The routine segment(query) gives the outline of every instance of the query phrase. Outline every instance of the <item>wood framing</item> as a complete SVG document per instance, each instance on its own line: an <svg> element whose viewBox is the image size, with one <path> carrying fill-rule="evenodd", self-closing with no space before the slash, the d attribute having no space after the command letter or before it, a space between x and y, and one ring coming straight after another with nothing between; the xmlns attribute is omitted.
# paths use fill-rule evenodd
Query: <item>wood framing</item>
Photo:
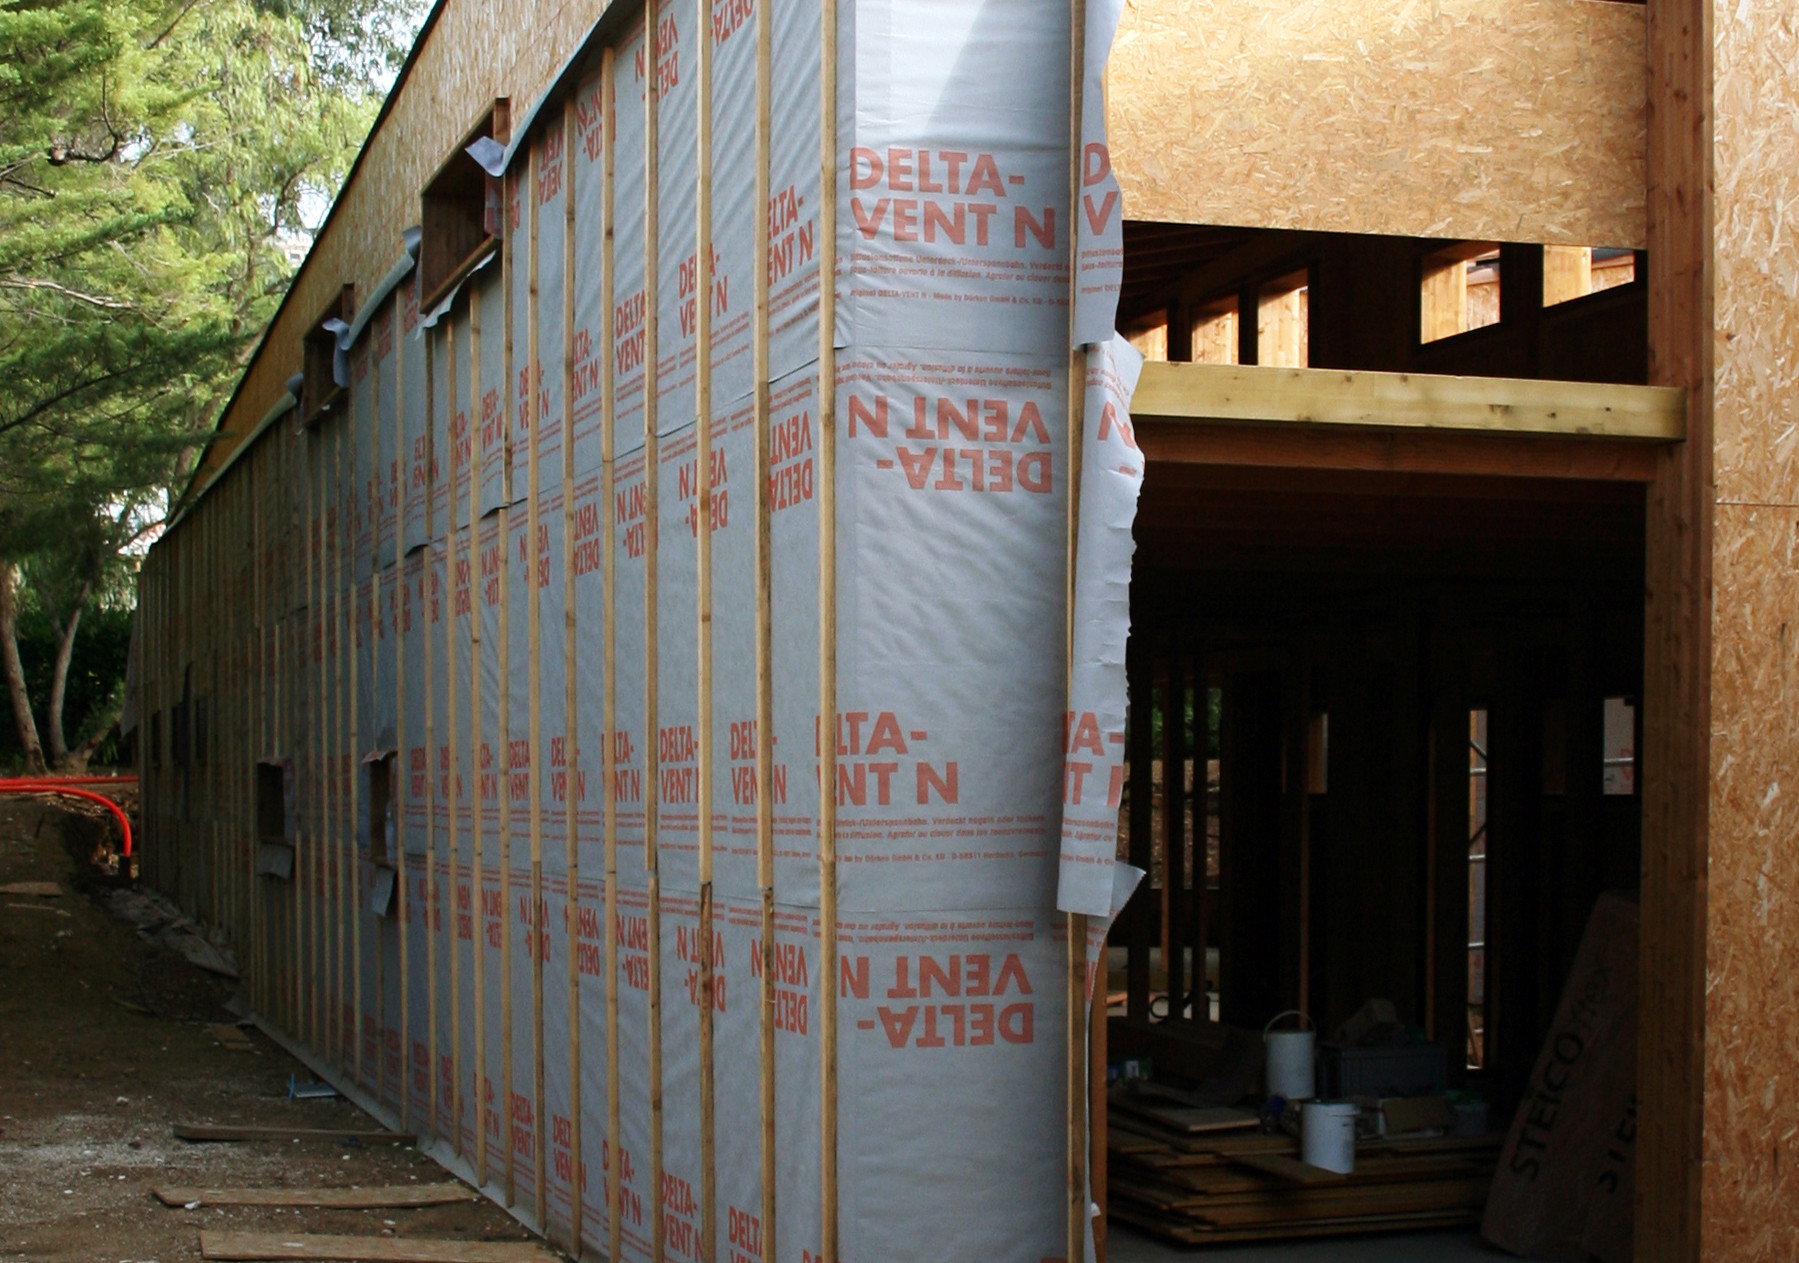
<svg viewBox="0 0 1799 1263"><path fill-rule="evenodd" d="M1508 435L1613 438L1667 443L1683 438L1686 398L1679 389L1565 382L1203 364L1146 362L1132 402L1133 420L1184 418L1197 420L1384 429L1422 429Z"/></svg>
<svg viewBox="0 0 1799 1263"><path fill-rule="evenodd" d="M1651 381L1684 394L1688 408L1687 442L1661 455L1648 499L1644 679L1641 970L1644 997L1640 1018L1635 1238L1637 1257L1650 1263L1690 1263L1706 1256L1702 1217L1706 1058L1707 914L1711 790L1714 326L1713 321L1712 109L1713 5L1706 0L1649 0L1647 72L1651 105L1648 140L1649 356Z"/></svg>

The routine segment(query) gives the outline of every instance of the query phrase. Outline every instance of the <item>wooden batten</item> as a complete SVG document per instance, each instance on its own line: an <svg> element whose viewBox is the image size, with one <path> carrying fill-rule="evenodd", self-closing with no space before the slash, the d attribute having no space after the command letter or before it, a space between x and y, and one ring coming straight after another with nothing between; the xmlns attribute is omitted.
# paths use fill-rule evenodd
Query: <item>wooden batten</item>
<svg viewBox="0 0 1799 1263"><path fill-rule="evenodd" d="M699 1017L699 1111L701 1246L703 1259L710 1263L716 1247L716 1140L713 994L715 985L713 879L714 855L713 798L714 757L712 613L712 361L711 276L712 240L712 91L713 39L701 37L697 60L695 245L698 264L695 334L695 393L697 449L696 564L698 844Z"/></svg>
<svg viewBox="0 0 1799 1263"><path fill-rule="evenodd" d="M441 598L435 587L435 568L431 555L432 545L426 545L420 574L421 636L424 648L423 714L427 768L425 814L425 883L427 898L423 919L426 950L428 1123L432 1134L441 1134L439 1114L439 973L437 968L438 934L433 922L441 919L441 893L438 875L435 820L439 784L436 772L435 658L431 622L432 608ZM423 346L427 456L425 465L428 481L423 494L428 538L432 532L437 464L433 440L436 400L434 363L436 339L430 329L420 331Z"/></svg>
<svg viewBox="0 0 1799 1263"><path fill-rule="evenodd" d="M514 1078L514 1017L512 985L512 859L511 754L512 711L510 622L511 598L510 504L514 470L513 419L521 406L516 396L514 282L518 251L506 250L502 258L505 310L503 351L504 395L507 403L505 455L502 475L506 491L499 509L499 528L505 559L499 570L501 616L498 627L498 658L500 725L503 741L502 768L507 787L500 797L500 837L499 880L503 925L500 941L500 987L502 1040L501 1089L504 1149L503 1197L507 1207L516 1204L516 1124L511 1107ZM509 216L512 198L518 196L518 174L510 168L502 178L502 205Z"/></svg>
<svg viewBox="0 0 1799 1263"><path fill-rule="evenodd" d="M614 512L600 513L603 588L601 753L604 873L604 917L606 950L605 1023L607 1055L606 1122L609 1152L618 1154L622 1142L621 1097L619 1061L619 972L617 919L617 805L614 779L616 718L616 529ZM601 53L601 93L604 109L601 198L603 226L600 261L600 339L604 348L614 345L615 241L616 52L609 43ZM613 503L616 394L614 356L600 356L601 428L600 504L607 507ZM620 1162L609 1162L605 1168L609 1260L620 1258L622 1181Z"/></svg>
<svg viewBox="0 0 1799 1263"><path fill-rule="evenodd" d="M563 238L563 370L564 438L561 445L562 513L561 574L564 616L563 671L567 792L565 796L565 858L567 958L566 1030L571 1128L570 1168L573 1173L583 1170L581 1070L582 1013L579 980L579 827L580 787L578 633L574 556L574 357L569 352L576 334L575 293L578 263L575 245L577 192L575 152L577 126L573 99L565 101L562 121L565 180ZM580 1255L584 1206L581 1181L571 1180L569 1250Z"/></svg>
<svg viewBox="0 0 1799 1263"><path fill-rule="evenodd" d="M752 275L753 492L755 523L755 615L754 642L756 822L756 869L760 900L759 1051L761 1226L765 1262L777 1243L776 1154L776 1021L773 839L772 544L772 513L769 488L771 426L769 380L769 283L770 232L768 215L756 215L754 224ZM772 25L767 4L756 5L755 132L755 206L769 205L772 77Z"/></svg>
<svg viewBox="0 0 1799 1263"><path fill-rule="evenodd" d="M451 312L439 324L444 345L449 398L443 402L449 420L445 428L451 449L447 456L447 485L444 498L445 584L443 618L447 768L446 811L447 900L443 918L443 931L449 958L448 972L451 1080L448 1123L452 1151L461 1157L464 1098L461 1028L461 953L458 945L461 868L458 847L459 780L463 757L456 665L458 647L456 641L458 551L455 494L461 447L455 436L459 360L455 336L455 312ZM471 468L467 475L474 481L477 472ZM471 623L477 617L471 608Z"/></svg>
<svg viewBox="0 0 1799 1263"><path fill-rule="evenodd" d="M818 852L820 890L820 1137L821 1215L819 1244L821 1263L839 1263L838 1113L837 894L836 811L837 764L835 731L837 578L835 489L836 467L836 350L835 343L838 162L837 131L838 6L836 0L821 0L821 59L820 204L818 210L819 329L818 383L819 427L817 439L819 522L819 708L825 739L821 742Z"/></svg>
<svg viewBox="0 0 1799 1263"><path fill-rule="evenodd" d="M1446 238L1519 240L1635 247L1645 242L1643 7L1576 0L1502 0L1494 4L1419 6L1404 0L1376 0L1347 9L1287 0L1245 6L1217 0L1156 0L1125 7L1109 67L1110 154L1132 219Z"/></svg>
<svg viewBox="0 0 1799 1263"><path fill-rule="evenodd" d="M652 1190L661 1190L664 1172L663 1141L659 839L658 671L659 667L658 622L659 461L658 454L660 224L659 219L659 144L660 74L652 72L645 76L644 137L645 150L644 403L645 532L648 543L644 551L645 581L644 737L645 787L644 859L647 875L648 990L647 1003ZM653 69L661 64L661 0L645 0L646 64ZM665 1257L666 1233L665 1215L652 1215L652 1258L659 1261Z"/></svg>
<svg viewBox="0 0 1799 1263"><path fill-rule="evenodd" d="M527 607L528 817L531 915L529 924L532 991L532 1094L534 1117L540 1121L533 1138L535 1212L537 1223L546 1223L545 1146L541 1123L544 1113L543 1001L542 920L543 897L541 773L541 606L537 579L540 563L540 431L542 422L539 302L539 206L541 186L541 146L532 145L529 160L527 223L527 349L529 418L527 462ZM563 444L568 446L568 427L564 425Z"/></svg>
<svg viewBox="0 0 1799 1263"><path fill-rule="evenodd" d="M399 972L399 1006L402 1047L398 1099L399 1127L404 1131L411 1127L410 1065L411 1023L409 878L406 839L411 790L409 730L407 726L405 633L408 621L404 615L410 595L406 588L404 527L411 491L410 478L401 473L396 479L397 498L393 507L396 600L394 625L396 746L398 751L394 791L397 853L390 857L396 868L395 893ZM403 336L402 299L397 292L392 300L395 396L394 413L394 452L403 463L406 458L405 428L406 402L402 346Z"/></svg>
<svg viewBox="0 0 1799 1263"><path fill-rule="evenodd" d="M470 730L471 888L475 1069L475 1166L478 1186L488 1183L487 1122L489 1110L487 1086L485 885L488 865L484 812L484 779L480 767L486 735L483 730L481 609L480 604L480 496L482 456L478 434L483 385L481 375L484 305L479 291L468 294L469 348L469 471L466 513L469 552L470 622L469 654L470 672L469 723ZM502 536L500 542L503 558L508 541ZM505 734L501 734L501 749L505 749Z"/></svg>

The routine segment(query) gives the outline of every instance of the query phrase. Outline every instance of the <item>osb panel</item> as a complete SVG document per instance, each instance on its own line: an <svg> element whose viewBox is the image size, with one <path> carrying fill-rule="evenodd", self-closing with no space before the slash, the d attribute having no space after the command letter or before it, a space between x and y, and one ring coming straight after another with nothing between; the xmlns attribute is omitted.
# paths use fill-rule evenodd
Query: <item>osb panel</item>
<svg viewBox="0 0 1799 1263"><path fill-rule="evenodd" d="M428 177L494 96L509 96L518 112L536 100L555 72L609 6L628 0L447 0L389 114L373 137L353 181L342 191L338 209L301 269L291 297L247 370L238 396L195 480L199 486L231 455L237 436L248 432L282 394L287 378L299 371L301 339L342 283L353 282L361 295L368 295L401 254L403 231L419 219L419 191Z"/></svg>
<svg viewBox="0 0 1799 1263"><path fill-rule="evenodd" d="M1748 1261L1799 1259L1799 973L1791 965L1799 934L1799 793L1799 658L1799 509L1722 505L1715 518L1715 586L1711 832L1709 869L1702 1257Z"/></svg>
<svg viewBox="0 0 1799 1263"><path fill-rule="evenodd" d="M1790 7L1719 1L1714 6L1716 372L1715 376L1715 480L1720 500L1752 503L1799 504L1799 436L1794 417L1799 390L1799 249L1789 217L1799 202L1799 127L1791 91L1770 90L1790 83L1799 61L1799 36Z"/></svg>
<svg viewBox="0 0 1799 1263"><path fill-rule="evenodd" d="M1641 6L1590 0L1128 0L1111 63L1108 98L1111 151L1131 218L1202 224L1635 247L1645 240L1645 24Z"/></svg>

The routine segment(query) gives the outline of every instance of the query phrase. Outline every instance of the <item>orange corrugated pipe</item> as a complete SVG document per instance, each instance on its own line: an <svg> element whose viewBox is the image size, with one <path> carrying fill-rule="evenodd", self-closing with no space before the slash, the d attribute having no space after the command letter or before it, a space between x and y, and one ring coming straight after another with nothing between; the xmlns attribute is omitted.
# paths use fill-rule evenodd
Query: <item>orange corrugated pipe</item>
<svg viewBox="0 0 1799 1263"><path fill-rule="evenodd" d="M136 776L122 777L75 776L66 777L45 776L41 777L0 778L0 793L51 793L78 797L101 803L109 809L117 821L122 832L124 857L129 858L132 853L132 836L128 818L116 802L99 793L75 787L79 784L95 784L136 783Z"/></svg>

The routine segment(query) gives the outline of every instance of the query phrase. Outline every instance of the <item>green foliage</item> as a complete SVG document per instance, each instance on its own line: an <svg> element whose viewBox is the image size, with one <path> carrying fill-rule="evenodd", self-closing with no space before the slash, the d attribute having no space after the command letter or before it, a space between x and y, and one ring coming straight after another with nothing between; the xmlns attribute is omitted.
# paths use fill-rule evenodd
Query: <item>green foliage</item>
<svg viewBox="0 0 1799 1263"><path fill-rule="evenodd" d="M128 586L131 548L161 518L276 307L363 140L384 86L410 40L416 6L365 0L0 0L0 563L23 564L32 588L62 620L88 595Z"/></svg>
<svg viewBox="0 0 1799 1263"><path fill-rule="evenodd" d="M133 611L124 605L102 605L85 612L66 683L65 709L71 741L79 742L100 724L110 725L123 687ZM19 621L19 648L26 674L27 692L40 715L49 695L57 642L50 619L40 604L28 597L24 602ZM0 722L0 772L17 771L23 756L11 723ZM96 767L117 764L120 744L115 737L97 747L90 763Z"/></svg>

